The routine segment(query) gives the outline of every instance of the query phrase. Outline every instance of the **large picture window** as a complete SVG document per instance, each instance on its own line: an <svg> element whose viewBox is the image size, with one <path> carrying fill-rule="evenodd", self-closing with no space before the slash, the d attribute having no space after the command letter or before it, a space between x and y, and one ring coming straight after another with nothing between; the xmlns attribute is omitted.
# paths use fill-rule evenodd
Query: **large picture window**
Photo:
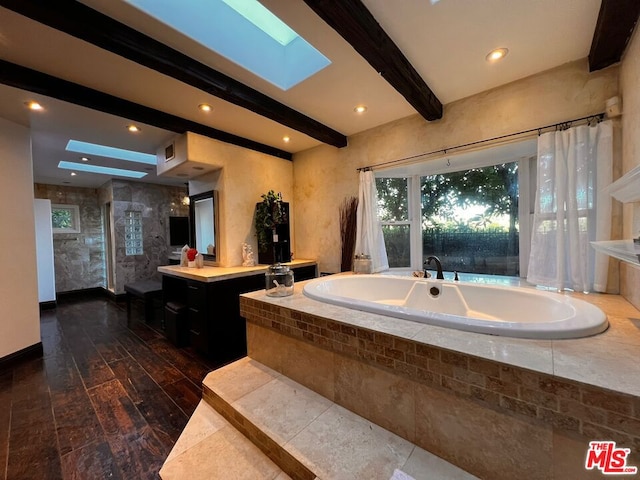
<svg viewBox="0 0 640 480"><path fill-rule="evenodd" d="M528 262L530 226L534 193L530 183L535 176L535 156L528 154L503 159L499 157L492 163L486 152L482 159L443 161L408 166L404 176L402 167L377 173L378 213L382 225L390 268L403 268L422 269L424 260L432 254L439 257L446 271L514 276L526 276Z"/></svg>

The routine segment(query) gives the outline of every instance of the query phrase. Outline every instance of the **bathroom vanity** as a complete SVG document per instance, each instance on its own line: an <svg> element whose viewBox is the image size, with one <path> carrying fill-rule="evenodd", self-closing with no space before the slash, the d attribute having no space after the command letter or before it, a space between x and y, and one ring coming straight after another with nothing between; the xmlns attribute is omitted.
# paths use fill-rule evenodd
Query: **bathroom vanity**
<svg viewBox="0 0 640 480"><path fill-rule="evenodd" d="M181 306L178 328L184 333L186 343L207 356L217 361L226 362L242 357L246 354L246 324L239 311L239 294L265 289L265 275L268 265L260 265L253 267L217 267L191 268L174 265L157 267L162 276L163 300L164 305ZM296 260L286 264L293 270L295 282L317 277L317 265L315 261L305 260Z"/></svg>

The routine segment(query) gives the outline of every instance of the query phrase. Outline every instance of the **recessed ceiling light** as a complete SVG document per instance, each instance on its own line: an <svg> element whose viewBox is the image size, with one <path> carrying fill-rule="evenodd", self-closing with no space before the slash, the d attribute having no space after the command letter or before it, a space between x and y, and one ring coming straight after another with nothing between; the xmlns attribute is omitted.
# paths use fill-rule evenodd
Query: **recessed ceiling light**
<svg viewBox="0 0 640 480"><path fill-rule="evenodd" d="M89 161L89 158L84 156L79 158L81 159L80 160L84 162L85 162Z"/></svg>
<svg viewBox="0 0 640 480"><path fill-rule="evenodd" d="M207 113L212 111L212 109L211 105L204 103L198 105L198 108L202 111Z"/></svg>
<svg viewBox="0 0 640 480"><path fill-rule="evenodd" d="M38 111L43 110L43 109L42 105L35 101L29 101L24 104L31 110Z"/></svg>
<svg viewBox="0 0 640 480"><path fill-rule="evenodd" d="M132 125L128 125L127 128L130 131L128 132L136 133L141 131L141 129L135 125L131 124Z"/></svg>
<svg viewBox="0 0 640 480"><path fill-rule="evenodd" d="M71 172L70 174L71 176L75 176L78 174L75 172Z"/></svg>
<svg viewBox="0 0 640 480"><path fill-rule="evenodd" d="M504 58L508 53L508 49L506 48L497 48L488 53L486 57L486 60L491 63L496 62Z"/></svg>
<svg viewBox="0 0 640 480"><path fill-rule="evenodd" d="M284 136L283 138L283 142L288 143L289 143L291 139L290 138L289 136Z"/></svg>
<svg viewBox="0 0 640 480"><path fill-rule="evenodd" d="M367 111L367 107L364 105L359 105L355 107L354 110L356 113L361 114Z"/></svg>

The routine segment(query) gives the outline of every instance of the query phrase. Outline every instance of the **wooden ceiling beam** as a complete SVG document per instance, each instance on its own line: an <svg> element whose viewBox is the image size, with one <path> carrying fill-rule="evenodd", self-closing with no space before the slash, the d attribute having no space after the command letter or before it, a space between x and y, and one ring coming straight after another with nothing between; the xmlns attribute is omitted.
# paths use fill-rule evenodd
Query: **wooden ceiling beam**
<svg viewBox="0 0 640 480"><path fill-rule="evenodd" d="M353 46L356 51L426 119L430 121L442 118L443 108L441 103L401 51L378 23L361 0L304 0L309 7L349 43Z"/></svg>
<svg viewBox="0 0 640 480"><path fill-rule="evenodd" d="M589 67L590 71L600 70L620 61L640 15L640 0L602 0L589 55Z"/></svg>
<svg viewBox="0 0 640 480"><path fill-rule="evenodd" d="M24 16L56 29L166 75L305 134L322 142L339 148L348 145L346 136L315 120L208 66L197 61L166 45L74 0L58 0L54 2L46 0L0 0L0 5Z"/></svg>
<svg viewBox="0 0 640 480"><path fill-rule="evenodd" d="M2 60L0 60L0 83L28 91L114 115L178 133L192 132L221 141L287 160L292 161L292 154L283 150L235 135L186 119L173 115L123 99L31 69Z"/></svg>

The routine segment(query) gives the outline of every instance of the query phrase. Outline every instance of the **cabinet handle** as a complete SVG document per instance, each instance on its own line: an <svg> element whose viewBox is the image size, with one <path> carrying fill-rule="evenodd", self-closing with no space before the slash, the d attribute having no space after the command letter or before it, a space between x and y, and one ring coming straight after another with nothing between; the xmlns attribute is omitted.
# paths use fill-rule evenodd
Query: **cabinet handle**
<svg viewBox="0 0 640 480"><path fill-rule="evenodd" d="M188 288L194 290L199 290L199 287L198 286L188 285Z"/></svg>

